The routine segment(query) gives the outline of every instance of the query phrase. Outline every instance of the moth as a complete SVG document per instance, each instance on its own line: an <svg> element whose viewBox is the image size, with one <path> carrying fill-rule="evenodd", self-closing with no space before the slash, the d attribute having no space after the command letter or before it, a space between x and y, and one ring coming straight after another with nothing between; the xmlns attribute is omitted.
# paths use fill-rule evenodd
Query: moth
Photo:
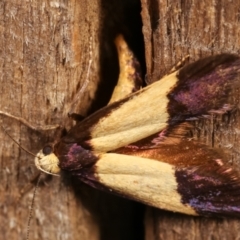
<svg viewBox="0 0 240 240"><path fill-rule="evenodd" d="M132 94L101 109L78 123L62 138L58 142L44 146L35 159L36 166L42 171L53 174L57 174L61 171L66 171L81 181L95 188L101 189L158 208L191 215L220 216L240 216L240 175L228 161L229 154L215 146L210 147L188 135L194 125L194 121L211 116L219 117L239 113L240 68L240 57L230 54L221 54L199 60L168 75L148 86Z"/></svg>

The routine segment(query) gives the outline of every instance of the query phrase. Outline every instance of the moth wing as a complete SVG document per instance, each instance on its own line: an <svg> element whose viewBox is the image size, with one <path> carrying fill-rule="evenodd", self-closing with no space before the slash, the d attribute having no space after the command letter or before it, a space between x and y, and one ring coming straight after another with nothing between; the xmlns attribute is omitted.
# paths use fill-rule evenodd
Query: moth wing
<svg viewBox="0 0 240 240"><path fill-rule="evenodd" d="M238 172L234 170L234 167L226 163L225 155L220 151L208 147L195 141L189 141L189 139L181 139L181 142L176 145L164 144L153 149L148 149L136 151L132 149L125 150L121 149L115 153L107 153L100 155L93 167L84 169L78 176L81 180L94 187L101 188L113 193L159 208L192 215L200 215L211 216L215 214L218 216L239 216L240 212L240 177Z"/></svg>
<svg viewBox="0 0 240 240"><path fill-rule="evenodd" d="M100 154L92 166L88 168L83 168L80 174L77 174L80 179L86 183L99 189L103 189L155 207L172 211L193 215L203 215L210 216L215 214L219 216L239 216L240 212L240 175L228 161L229 156L223 149L211 148L189 136L194 125L188 122L184 122L162 132L153 135L127 146L120 148L109 153Z"/></svg>
<svg viewBox="0 0 240 240"><path fill-rule="evenodd" d="M165 93L174 86L177 80L176 73L174 73L155 83L117 102L115 102L101 109L84 120L71 129L67 135L62 140L66 143L76 142L89 148L91 148L96 151L106 152L124 146L160 131L166 127L169 116L167 109L168 99ZM143 106L144 112L142 111L140 106ZM152 96L151 101L148 97ZM158 104L160 100L162 104Z"/></svg>
<svg viewBox="0 0 240 240"><path fill-rule="evenodd" d="M240 205L239 193L240 185L239 175L233 168L226 163L228 156L222 151L216 148L210 148L187 136L188 128L192 129L192 124L186 121L191 118L198 118L211 113L224 113L239 109L239 80L240 62L239 58L233 55L220 55L201 60L182 69L179 73L175 73L120 101L112 104L102 109L75 126L69 133L56 147L55 152L60 161L59 165L61 169L69 171L83 181L98 188L103 188L116 193L156 207L189 214L220 215L239 215Z"/></svg>
<svg viewBox="0 0 240 240"><path fill-rule="evenodd" d="M239 104L239 100L234 93L240 91L239 70L240 72L240 59L236 55L222 54L221 55L209 57L198 61L187 66L182 69L171 74L135 93L98 111L82 121L70 130L66 137L62 139L66 144L75 142L89 149L99 152L106 152L111 151L135 142L159 132L173 125L183 122L188 118L207 114L211 111L226 111L230 110Z"/></svg>

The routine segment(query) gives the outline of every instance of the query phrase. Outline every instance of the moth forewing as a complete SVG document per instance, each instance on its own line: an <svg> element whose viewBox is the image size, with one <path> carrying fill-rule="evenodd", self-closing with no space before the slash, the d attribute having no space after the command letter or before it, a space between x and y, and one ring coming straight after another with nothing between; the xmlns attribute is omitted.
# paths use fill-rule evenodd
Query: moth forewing
<svg viewBox="0 0 240 240"><path fill-rule="evenodd" d="M137 92L124 99L114 103L100 110L84 120L78 125L77 125L70 130L68 136L63 140L67 142L72 140L68 137L72 135L77 139L78 132L82 139L88 132L90 132L91 141L90 139L88 143L92 146L94 151L99 152L105 152L113 150L139 140L162 130L167 127L167 122L170 116L167 111L167 107L169 103L167 95L175 85L177 81L177 72L175 72Z"/></svg>
<svg viewBox="0 0 240 240"><path fill-rule="evenodd" d="M137 129L142 128L150 131L149 134L156 131L156 127L158 129L160 128L155 125L159 125L161 130L163 124L168 120L169 116L166 110L167 106L169 102L167 95L170 91L175 85L177 81L177 71L160 80L155 82L147 87L133 94L125 100L120 101L120 104L111 111L108 116L104 116L100 119L99 124L95 125L92 129L92 139L96 138L106 136L106 131L109 135L116 134L116 132L122 133L122 132L131 130L135 128ZM136 135L138 135L139 131L136 131ZM138 139L140 137L135 137Z"/></svg>
<svg viewBox="0 0 240 240"><path fill-rule="evenodd" d="M177 191L178 185L175 178L175 170L173 165L152 159L120 154L109 153L107 154L103 154L97 162L95 166L96 170L94 175L97 181L110 189L116 193L118 193L123 196L133 199L158 208L165 209L170 211L179 212L192 215L199 215L187 204L182 204L180 195Z"/></svg>

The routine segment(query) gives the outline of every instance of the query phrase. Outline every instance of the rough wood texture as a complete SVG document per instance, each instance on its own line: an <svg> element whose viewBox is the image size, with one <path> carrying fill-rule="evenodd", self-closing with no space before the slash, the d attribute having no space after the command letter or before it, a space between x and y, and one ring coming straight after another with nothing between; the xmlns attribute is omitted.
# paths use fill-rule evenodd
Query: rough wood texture
<svg viewBox="0 0 240 240"><path fill-rule="evenodd" d="M225 52L238 54L240 45L239 30L240 32L239 15L240 1L234 1L230 2L226 1L170 1L148 0L142 0L142 9L143 31L145 42L147 74L147 78L150 82L157 79L164 74L182 58L189 54L191 62L196 60L204 56ZM238 239L240 235L239 232L239 220L229 219L217 219L195 218L148 208L146 216L146 240L174 239L196 239ZM210 131L205 131L211 127L203 124L202 131L208 132L209 136L205 136L207 143L212 137ZM239 157L233 161L239 163ZM218 136L214 139L217 143ZM222 136L219 141L223 141Z"/></svg>
<svg viewBox="0 0 240 240"><path fill-rule="evenodd" d="M125 37L131 41L132 35L141 35L141 27L129 32L129 25L134 26L133 22L136 17L140 20L140 2L135 0L117 1L107 0L81 1L62 0L52 1L23 1L9 0L0 2L0 29L1 33L0 44L1 81L0 94L0 110L25 119L34 126L40 125L45 126L51 124L63 124L66 120L68 128L73 123L67 118L67 113L73 109L83 115L87 113L94 97L96 88L98 98L91 107L93 111L108 101L118 76L118 65L116 51L114 44L114 37L119 33L124 33ZM100 239L131 240L135 238L135 233L143 235L142 230L134 231L135 227L135 203L99 192L66 177L62 178L43 175L41 183L36 195L30 228L30 239L54 239L65 240L69 239L94 240ZM31 185L30 181L37 172L33 162L33 157L18 148L14 143L4 132L0 130L0 166L0 207L0 231L2 239L25 239L27 230L28 212L32 199L33 191L36 181ZM49 139L56 137L52 131L34 131L12 118L1 116L0 121L7 130L20 144L34 153L38 152ZM79 106L72 107L72 101L87 80L89 82L77 102ZM88 73L89 62L92 58L89 75ZM138 41L134 48L140 44L144 41ZM142 216L136 219L142 222ZM138 9L133 12L137 3ZM127 21L130 15L132 22Z"/></svg>
<svg viewBox="0 0 240 240"><path fill-rule="evenodd" d="M99 1L93 1L67 1L22 1L9 0L0 2L0 28L1 34L0 43L1 91L0 109L4 111L23 118L34 125L61 124L63 119L71 107L70 104L76 92L87 79L87 68L91 57L90 46L93 50L94 60L91 66L91 73L88 77L89 83L81 98L81 113L85 114L93 97L99 78L99 44L98 46L100 24L98 20ZM99 233L95 220L91 213L81 207L81 203L75 197L72 191L62 183L60 178L56 177L51 182L43 176L43 184L39 187L36 198L30 230L30 239L77 239L73 236L78 236L82 239L98 239ZM0 190L0 231L2 239L25 239L27 227L28 211L32 200L33 186L27 193L25 189L36 172L33 162L33 158L18 148L1 130L0 132L1 171L0 176L1 185ZM47 140L46 133L33 131L11 118L1 117L1 122L12 136L25 147L35 154Z"/></svg>

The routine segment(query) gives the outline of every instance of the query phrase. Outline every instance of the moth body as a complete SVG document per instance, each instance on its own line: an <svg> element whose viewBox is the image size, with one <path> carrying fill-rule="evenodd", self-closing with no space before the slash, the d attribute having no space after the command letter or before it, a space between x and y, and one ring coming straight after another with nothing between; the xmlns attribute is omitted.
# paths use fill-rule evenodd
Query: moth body
<svg viewBox="0 0 240 240"><path fill-rule="evenodd" d="M215 146L210 147L193 138L189 133L194 128L193 119L202 119L213 115L217 117L228 115L239 111L240 74L240 59L236 55L222 54L203 59L189 65L138 91L123 99L106 106L77 124L57 144L43 148L35 162L39 169L56 174L60 170L67 171L80 180L96 188L101 189L159 208L192 215L240 216L240 177L238 172L228 164L229 156Z"/></svg>

